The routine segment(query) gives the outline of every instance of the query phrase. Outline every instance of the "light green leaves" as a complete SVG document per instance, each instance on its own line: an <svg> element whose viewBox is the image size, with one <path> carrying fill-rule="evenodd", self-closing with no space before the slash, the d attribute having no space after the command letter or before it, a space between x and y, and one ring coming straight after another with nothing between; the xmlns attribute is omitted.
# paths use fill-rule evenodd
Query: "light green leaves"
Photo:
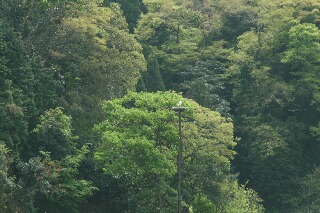
<svg viewBox="0 0 320 213"><path fill-rule="evenodd" d="M106 101L103 106L106 117L105 121L95 127L95 131L100 135L100 141L94 155L96 160L101 164L105 173L119 180L126 180L125 184L130 192L130 197L135 206L143 212L153 212L174 211L175 207L173 204L176 199L176 181L175 177L177 172L176 163L178 136L178 118L171 108L181 100L184 106L188 106L190 110L183 113L182 118L183 134L183 164L184 200L186 208L213 209L213 201L228 213L227 201L223 199L222 188L223 183L232 184L228 179L230 172L230 161L235 153L232 149L236 145L233 135L233 126L231 120L221 117L219 113L200 106L191 100L183 98L178 94L171 92L145 93L135 93L131 92L123 98ZM212 194L213 190L219 193ZM245 212L245 207L238 207L243 209ZM198 192L201 196L197 197Z"/></svg>
<svg viewBox="0 0 320 213"><path fill-rule="evenodd" d="M320 31L315 24L307 23L302 23L304 24L299 24L291 28L289 32L289 49L285 52L285 56L282 60L282 62L287 63L296 63L307 64L305 65L316 63L320 61Z"/></svg>

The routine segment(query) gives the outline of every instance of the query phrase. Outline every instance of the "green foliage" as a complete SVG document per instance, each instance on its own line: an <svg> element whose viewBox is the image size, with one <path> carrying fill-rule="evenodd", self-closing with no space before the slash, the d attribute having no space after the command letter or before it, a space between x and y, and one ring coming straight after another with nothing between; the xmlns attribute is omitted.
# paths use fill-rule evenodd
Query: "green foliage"
<svg viewBox="0 0 320 213"><path fill-rule="evenodd" d="M109 8L101 7L93 1L86 1L81 4L68 2L66 12L66 17L59 26L51 41L46 44L49 50L50 59L51 63L56 64L58 68L60 80L63 84L63 92L60 97L59 103L74 119L74 126L78 135L90 138L89 133L87 135L88 126L93 126L94 123L101 120L102 116L101 111L101 104L102 100L123 96L129 90L134 90L136 84L141 74L146 68L146 63L142 53L142 47L127 30L127 24L118 4L112 4Z"/></svg>
<svg viewBox="0 0 320 213"><path fill-rule="evenodd" d="M89 151L88 146L83 146L82 148L75 151L73 155L69 155L60 163L61 167L59 177L55 180L54 184L58 187L50 194L49 199L50 200L57 203L61 207L62 211L73 212L79 212L79 208L80 204L86 201L86 199L92 196L93 192L97 191L99 189L93 185L90 181L83 179L79 179L79 170L80 162L84 160L85 156ZM49 211L48 207L44 207Z"/></svg>
<svg viewBox="0 0 320 213"><path fill-rule="evenodd" d="M316 126L310 128L311 133L314 138L316 138L317 142L318 141L320 140L320 124Z"/></svg>
<svg viewBox="0 0 320 213"><path fill-rule="evenodd" d="M136 90L137 92L141 92L146 91L145 83L144 82L143 76L141 76L138 81L136 86Z"/></svg>
<svg viewBox="0 0 320 213"><path fill-rule="evenodd" d="M262 201L259 197L256 192L251 189L246 188L246 186L242 185L238 185L238 183L236 182L232 182L227 185L228 189L226 191L224 195L228 202L226 202L226 206L221 207L224 209L220 212L230 213L234 212L245 213L249 212L252 213L259 213L264 212L264 208L263 207L260 203Z"/></svg>
<svg viewBox="0 0 320 213"><path fill-rule="evenodd" d="M178 138L177 115L170 109L180 100L191 109L183 116L184 128L183 132L184 154L184 200L186 208L192 208L195 197L200 193L211 199L206 202L210 207L210 202L217 202L217 205L227 205L222 197L223 191L222 186L230 172L230 161L235 153L232 149L236 144L233 138L231 121L222 117L217 113L202 107L190 100L186 99L175 93L165 92L159 93L131 93L120 99L115 99L104 103L103 109L106 115L106 120L94 128L102 138L95 154L95 159L102 164L105 172L117 179L124 179L128 188L129 204L132 208L142 212L159 211L174 211L176 199L176 190L174 185L176 172L176 149ZM195 205L202 205L207 206L199 199Z"/></svg>
<svg viewBox="0 0 320 213"><path fill-rule="evenodd" d="M169 109L180 99L192 110L183 113L183 140L184 144L183 189L184 212L263 212L257 193L245 187L251 187L260 194L268 212L318 212L317 185L320 147L319 142L320 93L319 50L320 5L318 0L169 0L109 0L101 1L79 0L1 0L0 9L0 212L153 212L172 212L176 210L176 171L177 115ZM135 89L139 91L157 91L174 90L204 106L219 112L226 118L172 92L146 93L126 93ZM239 178L229 171L239 172ZM233 135L233 120L236 131Z"/></svg>
<svg viewBox="0 0 320 213"><path fill-rule="evenodd" d="M130 93L122 99L116 99L105 103L104 110L106 114L107 120L95 128L101 134L102 140L95 155L96 160L105 164L104 171L109 174L118 179L125 178L129 192L128 196L132 198L128 205L133 205L132 208L144 212L160 208L155 211L172 210L175 199L176 192L171 186L171 180L176 173L175 158L175 152L170 151L176 142L177 136L175 125L173 122L176 118L170 109L179 97L178 95L167 93L167 96L159 94L150 95L146 93L136 94ZM142 186L148 186L146 189Z"/></svg>
<svg viewBox="0 0 320 213"><path fill-rule="evenodd" d="M73 135L71 128L71 117L65 116L60 107L52 110L48 110L40 119L40 123L33 131L35 141L38 145L39 152L44 154L45 157L42 163L45 170L41 173L45 175L45 179L50 186L49 190L44 193L42 192L47 197L43 198L37 194L36 201L40 205L40 209L47 212L65 211L70 212L78 212L79 204L92 195L93 191L98 190L89 181L77 178L80 163L89 151L87 146L83 146L81 149L77 149L75 141L77 137ZM28 186L31 183L24 183ZM33 153L38 152L35 149ZM47 206L43 204L50 204Z"/></svg>
<svg viewBox="0 0 320 213"><path fill-rule="evenodd" d="M146 12L146 8L142 1L143 0L104 0L103 5L108 5L112 2L115 2L120 4L122 10L128 24L129 31L132 33L137 24L138 20L139 19L141 14Z"/></svg>
<svg viewBox="0 0 320 213"><path fill-rule="evenodd" d="M254 0L250 1L240 0L235 0L229 1L223 0L218 3L221 13L222 25L220 32L221 38L231 42L231 43L236 44L237 37L255 27L256 27L257 15L257 10L259 9L257 6L258 1Z"/></svg>
<svg viewBox="0 0 320 213"><path fill-rule="evenodd" d="M145 88L144 92L145 91L152 92L162 91L165 91L165 88L161 73L160 72L158 63L157 59L153 56L149 56L147 62L147 72L143 75L145 83L144 82Z"/></svg>
<svg viewBox="0 0 320 213"><path fill-rule="evenodd" d="M194 66L187 66L185 71L179 75L183 78L183 82L181 85L182 89L185 93L186 97L190 98L196 101L200 104L204 106L219 112L224 115L228 115L228 112L230 109L228 101L224 100L223 95L225 87L224 82L225 80L223 75L224 71L223 65L213 64L209 61L204 62L199 60Z"/></svg>
<svg viewBox="0 0 320 213"><path fill-rule="evenodd" d="M50 192L52 187L52 180L57 174L53 170L54 167L50 164L47 164L47 162L39 157L29 158L28 162L20 162L17 166L18 173L17 185L16 189L13 191L15 196L15 202L16 208L20 209L22 212L29 213L37 212L37 208L35 205L37 195L43 196Z"/></svg>
<svg viewBox="0 0 320 213"><path fill-rule="evenodd" d="M104 110L108 113L107 122L99 127L101 132L105 132L103 135L104 142L99 150L95 155L98 160L110 159L112 162L105 167L106 172L115 176L127 176L130 180L131 184L140 184L142 176L146 178L145 183L156 188L148 177L152 177L158 179L165 179L172 178L175 173L174 155L171 153L169 148L174 144L177 136L174 130L174 124L167 123L173 120L174 113L170 111L170 105L176 102L173 97L168 97L164 99L160 99L160 94L153 97L142 93L140 98L134 94L130 94L122 100L117 100L109 102L105 105ZM141 194L149 194L154 192L142 190ZM162 109L158 107L158 102L163 103ZM119 121L120 118L122 122L114 126L114 122ZM143 203L149 203L143 201L149 197L147 196L140 201ZM167 179L164 183L168 185ZM108 112L118 112L111 114ZM142 195L134 195L139 197ZM150 199L149 202L153 203Z"/></svg>
<svg viewBox="0 0 320 213"><path fill-rule="evenodd" d="M318 93L317 73L318 67L315 62L317 55L316 51L317 45L317 29L314 24L302 22L310 12L318 7L311 1L304 2L298 1L276 1L272 3L263 0L258 3L260 10L257 14L257 27L242 34L238 39L238 45L236 50L231 56L232 65L228 68L234 87L234 98L231 104L236 112L235 117L236 135L242 138L237 149L239 154L236 158L235 163L240 173L240 180L249 180L248 185L257 191L261 196L267 209L271 211L291 212L292 200L297 193L297 179L301 178L304 173L308 171L313 163L318 162L317 157L313 157L313 151L317 149L309 129L314 133L318 122L314 117L318 117L316 97Z"/></svg>
<svg viewBox="0 0 320 213"><path fill-rule="evenodd" d="M201 194L198 194L195 199L192 206L192 211L190 212L197 213L203 213L201 212L213 213L217 212L215 207L212 202L209 201L207 197Z"/></svg>
<svg viewBox="0 0 320 213"><path fill-rule="evenodd" d="M282 61L288 63L295 63L305 65L316 63L320 60L320 42L319 44L320 31L315 24L307 23L302 23L304 24L299 24L291 28L289 32L289 49L286 51L285 56Z"/></svg>
<svg viewBox="0 0 320 213"><path fill-rule="evenodd" d="M178 90L179 79L179 75L185 68L185 66L193 64L201 58L200 47L203 46L205 33L200 26L204 18L199 11L184 2L179 3L174 1L144 1L148 9L148 13L142 15L135 30L135 34L137 38L144 46L146 58L150 55L158 60L160 73L162 74L166 89L171 89ZM209 41L205 41L206 45L210 45Z"/></svg>
<svg viewBox="0 0 320 213"><path fill-rule="evenodd" d="M127 31L127 25L120 10L119 5L114 5L110 8L105 8L99 7L94 3L87 3L81 7L76 5L68 10L69 17L63 22L58 31L58 39L62 42L58 46L52 42L51 50L52 56L59 61L71 61L68 63L64 64L64 73L69 89L79 89L82 93L90 95L94 93L99 97L116 97L125 93L127 89L133 89L141 72L145 69L145 62L141 52L141 47ZM122 82L122 84L114 84L111 82ZM83 6L87 10L82 10ZM107 21L103 17L108 17Z"/></svg>
<svg viewBox="0 0 320 213"><path fill-rule="evenodd" d="M38 113L41 114L45 112L45 110L56 107L58 102L58 97L62 82L55 78L58 72L54 66L46 67L44 59L40 56L35 56L30 60L31 66L32 71L33 69L34 77L34 98L36 107L38 112L33 116L38 118ZM35 120L35 121L30 125L33 129L38 121L39 120Z"/></svg>
<svg viewBox="0 0 320 213"><path fill-rule="evenodd" d="M304 212L309 213L313 212L317 212L319 208L320 201L317 195L319 192L319 167L316 167L312 173L307 175L303 178L299 180L299 194L293 199L295 211L300 213Z"/></svg>
<svg viewBox="0 0 320 213"><path fill-rule="evenodd" d="M50 154L48 153L42 152L43 156L31 158L28 162L20 162L18 165L18 172L19 176L17 186L13 191L16 206L22 210L22 212L55 212L59 211L68 212L79 212L79 204L93 194L91 193L97 189L90 182L76 178L77 174L78 161L81 160L78 155L83 155L84 150L88 151L84 148L78 151L73 156L69 156L65 159L59 162L50 159Z"/></svg>
<svg viewBox="0 0 320 213"><path fill-rule="evenodd" d="M49 152L53 160L60 160L73 152L76 144L74 140L77 138L72 135L71 126L71 118L67 116L62 112L61 108L57 108L55 109L46 111L44 115L40 117L40 122L37 126L33 131L34 135L35 135L34 139L34 143L38 145L33 147L36 148L40 151ZM35 154L38 151L34 151Z"/></svg>
<svg viewBox="0 0 320 213"><path fill-rule="evenodd" d="M0 45L1 49L0 56L0 71L1 75L0 80L0 118L1 122L0 127L0 140L4 142L8 148L15 151L17 157L22 146L26 141L28 134L28 125L27 121L33 108L32 90L29 95L27 88L32 88L33 84L33 74L29 68L28 59L25 54L26 52L22 42L21 38L17 36L7 22L0 20Z"/></svg>
<svg viewBox="0 0 320 213"><path fill-rule="evenodd" d="M12 203L13 199L12 191L15 186L14 179L13 177L10 177L8 172L10 164L12 160L9 155L8 150L1 142L0 147L0 204L1 208L0 212L13 212L13 207Z"/></svg>

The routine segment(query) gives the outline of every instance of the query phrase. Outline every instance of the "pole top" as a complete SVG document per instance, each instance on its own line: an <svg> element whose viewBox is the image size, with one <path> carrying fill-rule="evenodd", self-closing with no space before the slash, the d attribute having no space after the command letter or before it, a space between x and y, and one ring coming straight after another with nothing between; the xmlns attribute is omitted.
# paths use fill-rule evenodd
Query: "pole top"
<svg viewBox="0 0 320 213"><path fill-rule="evenodd" d="M180 100L177 105L176 107L172 107L172 110L178 112L182 112L189 109L188 107L183 107L182 105L182 101Z"/></svg>
<svg viewBox="0 0 320 213"><path fill-rule="evenodd" d="M182 105L182 101L180 100L177 105L177 107L172 107L172 110L179 112L180 112L190 109L187 107L183 107Z"/></svg>
<svg viewBox="0 0 320 213"><path fill-rule="evenodd" d="M182 112L189 109L188 107L184 107L178 106L180 107L172 107L171 109L174 111L178 112Z"/></svg>

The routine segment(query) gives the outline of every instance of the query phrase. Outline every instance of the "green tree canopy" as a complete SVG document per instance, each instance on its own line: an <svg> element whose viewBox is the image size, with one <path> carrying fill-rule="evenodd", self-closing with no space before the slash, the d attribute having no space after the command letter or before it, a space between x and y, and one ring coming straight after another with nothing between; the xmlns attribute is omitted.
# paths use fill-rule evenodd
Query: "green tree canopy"
<svg viewBox="0 0 320 213"><path fill-rule="evenodd" d="M132 208L142 212L151 212L174 211L176 200L176 164L178 133L177 116L171 109L180 100L191 109L183 115L184 170L183 174L184 178L184 208L191 208L198 194L202 194L218 209L228 212L225 208L230 199L223 199L224 188L223 183L233 184L230 171L230 161L235 153L232 148L236 145L233 136L233 127L230 119L223 118L219 113L200 106L192 100L185 99L179 94L169 92L157 93L130 93L123 98L105 102L103 108L106 117L105 121L95 127L101 138L95 154L96 160L102 163L104 171L115 178L125 181L128 188L127 196L131 196L129 204ZM256 210L246 212L261 212L261 207L256 203L247 207L243 206L238 208L253 208Z"/></svg>

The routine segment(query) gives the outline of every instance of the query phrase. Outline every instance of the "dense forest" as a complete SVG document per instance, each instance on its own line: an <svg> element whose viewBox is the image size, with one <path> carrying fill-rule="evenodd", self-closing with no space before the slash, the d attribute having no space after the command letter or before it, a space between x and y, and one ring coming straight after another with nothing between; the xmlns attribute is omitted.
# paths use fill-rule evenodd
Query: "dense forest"
<svg viewBox="0 0 320 213"><path fill-rule="evenodd" d="M180 100L189 110L182 113L183 156L182 171L182 201L184 213L313 213L320 212L320 52L320 0L75 0L0 0L0 213L129 213L177 212L178 180L177 172L178 116L172 109Z"/></svg>

